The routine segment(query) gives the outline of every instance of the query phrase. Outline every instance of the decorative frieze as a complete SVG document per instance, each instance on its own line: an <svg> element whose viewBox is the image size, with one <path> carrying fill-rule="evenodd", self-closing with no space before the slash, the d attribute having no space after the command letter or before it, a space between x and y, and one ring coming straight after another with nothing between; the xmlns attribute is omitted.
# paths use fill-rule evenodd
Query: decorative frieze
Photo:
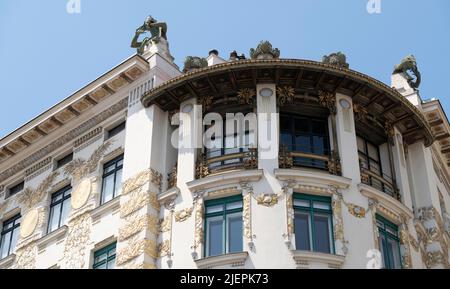
<svg viewBox="0 0 450 289"><path fill-rule="evenodd" d="M97 136L101 135L102 131L103 133L103 129L102 127L98 127L96 128L80 138L79 138L73 142L73 146L77 149ZM83 147L85 147L84 145Z"/></svg>
<svg viewBox="0 0 450 289"><path fill-rule="evenodd" d="M37 163L25 171L25 177L26 181L29 181L34 178L43 173L51 168L52 158L50 157L47 158Z"/></svg>
<svg viewBox="0 0 450 289"><path fill-rule="evenodd" d="M31 188L26 188L19 196L19 202L24 205L27 209L35 207L38 203L40 203L47 194L49 189L50 189L53 184L54 180L59 176L59 172L53 172L43 180L35 190L29 189Z"/></svg>

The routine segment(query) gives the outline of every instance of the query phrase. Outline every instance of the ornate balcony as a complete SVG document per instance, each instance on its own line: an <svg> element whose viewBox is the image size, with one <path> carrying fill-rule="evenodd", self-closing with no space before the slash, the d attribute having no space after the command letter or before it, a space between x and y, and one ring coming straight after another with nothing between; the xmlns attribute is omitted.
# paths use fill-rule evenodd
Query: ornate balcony
<svg viewBox="0 0 450 289"><path fill-rule="evenodd" d="M361 166L361 182L378 190L383 192L401 202L401 196L396 186L390 177L385 175L381 176Z"/></svg>
<svg viewBox="0 0 450 289"><path fill-rule="evenodd" d="M196 169L196 178L199 179L212 175L226 171L240 170L245 169L258 169L258 152L256 148L248 148L243 151L239 152L233 153L228 149L217 151L210 151L206 154L202 153L198 159Z"/></svg>
<svg viewBox="0 0 450 289"><path fill-rule="evenodd" d="M332 151L330 156L328 155L324 155L311 153L307 153L299 151L292 151L285 145L280 145L279 164L280 169L289 169L294 168L305 167L317 169L327 171L331 174L336 175L341 175L341 167L339 155L334 151Z"/></svg>

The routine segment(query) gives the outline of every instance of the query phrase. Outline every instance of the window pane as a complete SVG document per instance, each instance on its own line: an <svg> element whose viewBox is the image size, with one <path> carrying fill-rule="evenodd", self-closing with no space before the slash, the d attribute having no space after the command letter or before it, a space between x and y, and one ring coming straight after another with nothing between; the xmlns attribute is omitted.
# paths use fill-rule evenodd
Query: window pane
<svg viewBox="0 0 450 289"><path fill-rule="evenodd" d="M294 150L295 151L308 153L312 153L311 142L311 140L309 136L297 135L296 138L296 144Z"/></svg>
<svg viewBox="0 0 450 289"><path fill-rule="evenodd" d="M305 200L294 200L294 206L301 207L305 207L309 208L310 206L310 202Z"/></svg>
<svg viewBox="0 0 450 289"><path fill-rule="evenodd" d="M105 254L98 255L95 259L94 263L98 264L99 263L104 262L102 261L106 261L107 257L107 256L106 252Z"/></svg>
<svg viewBox="0 0 450 289"><path fill-rule="evenodd" d="M295 119L295 131L298 132L308 133L309 131L309 125L308 120L304 119Z"/></svg>
<svg viewBox="0 0 450 289"><path fill-rule="evenodd" d="M222 216L218 217L210 218L207 221L207 230L208 234L207 237L208 241L207 242L208 249L207 256L213 256L222 255L224 252L224 248L223 244L224 240L223 231L223 217Z"/></svg>
<svg viewBox="0 0 450 289"><path fill-rule="evenodd" d="M323 155L325 155L326 154L325 149L325 138L322 136L314 136L313 139L313 148L312 152L316 154Z"/></svg>
<svg viewBox="0 0 450 289"><path fill-rule="evenodd" d="M330 218L328 215L316 214L314 216L315 239L315 251L318 252L327 253L331 253L330 234Z"/></svg>
<svg viewBox="0 0 450 289"><path fill-rule="evenodd" d="M370 157L371 158L377 161L379 161L379 158L378 151L377 147L374 146L368 143L368 153Z"/></svg>
<svg viewBox="0 0 450 289"><path fill-rule="evenodd" d="M358 137L357 138L357 142L358 150L363 153L365 154L366 153L365 148L365 142L362 138Z"/></svg>
<svg viewBox="0 0 450 289"><path fill-rule="evenodd" d="M381 248L382 262L382 268L387 268L386 265L386 252L385 247L386 249L386 244L384 236L385 235L379 234L379 244Z"/></svg>
<svg viewBox="0 0 450 289"><path fill-rule="evenodd" d="M114 184L114 174L104 178L103 183L103 190L102 194L103 198L103 203L105 203L109 201L113 198Z"/></svg>
<svg viewBox="0 0 450 289"><path fill-rule="evenodd" d="M242 213L237 213L235 214L229 215L227 216L228 226L228 244L229 248L228 253L242 252L243 248L243 239L242 226Z"/></svg>
<svg viewBox="0 0 450 289"><path fill-rule="evenodd" d="M71 202L70 198L64 201L63 206L61 217L60 226L66 225L67 218L70 212L71 206Z"/></svg>
<svg viewBox="0 0 450 289"><path fill-rule="evenodd" d="M115 188L114 197L119 196L121 194L122 178L122 169L119 169L116 173L116 177Z"/></svg>
<svg viewBox="0 0 450 289"><path fill-rule="evenodd" d="M110 269L115 269L115 257L114 259L110 259L107 264L107 268Z"/></svg>
<svg viewBox="0 0 450 289"><path fill-rule="evenodd" d="M243 205L242 201L237 202L231 203L226 205L226 209L229 210L239 209L243 207Z"/></svg>
<svg viewBox="0 0 450 289"><path fill-rule="evenodd" d="M11 237L11 232L8 232L8 233L2 236L1 249L1 259L2 259L8 256L9 254L10 241Z"/></svg>
<svg viewBox="0 0 450 289"><path fill-rule="evenodd" d="M399 250L399 246L398 242L392 239L389 239L387 242L388 250L390 258L390 269L401 269L401 262Z"/></svg>
<svg viewBox="0 0 450 289"><path fill-rule="evenodd" d="M11 253L15 250L19 237L19 231L20 231L19 227L18 227L13 230L13 234L11 243L10 252Z"/></svg>
<svg viewBox="0 0 450 289"><path fill-rule="evenodd" d="M281 144L286 145L289 150L293 149L292 148L292 134L289 132L282 132L281 135Z"/></svg>
<svg viewBox="0 0 450 289"><path fill-rule="evenodd" d="M325 135L327 134L326 130L326 126L324 122L318 121L312 121L312 130L314 134Z"/></svg>
<svg viewBox="0 0 450 289"><path fill-rule="evenodd" d="M55 231L57 228L58 230L60 214L61 210L61 204L56 205L51 208L49 223L49 233Z"/></svg>
<svg viewBox="0 0 450 289"><path fill-rule="evenodd" d="M314 203L314 208L316 209L327 210L331 210L330 204L329 203L315 202Z"/></svg>
<svg viewBox="0 0 450 289"><path fill-rule="evenodd" d="M221 212L224 210L224 205L218 205L214 206L208 206L206 209L206 213L209 214Z"/></svg>
<svg viewBox="0 0 450 289"><path fill-rule="evenodd" d="M296 249L299 250L311 251L310 240L310 227L309 214L296 212L295 217L294 225L295 227Z"/></svg>
<svg viewBox="0 0 450 289"><path fill-rule="evenodd" d="M107 266L106 263L104 263L100 265L96 265L96 268L94 269L99 270L107 269L106 266Z"/></svg>

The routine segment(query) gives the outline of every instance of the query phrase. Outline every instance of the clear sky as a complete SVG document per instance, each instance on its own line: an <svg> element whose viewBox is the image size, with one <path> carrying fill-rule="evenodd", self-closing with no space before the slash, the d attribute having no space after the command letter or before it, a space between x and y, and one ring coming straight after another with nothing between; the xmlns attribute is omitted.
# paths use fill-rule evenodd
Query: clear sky
<svg viewBox="0 0 450 289"><path fill-rule="evenodd" d="M14 130L70 95L136 52L129 47L134 32L149 14L161 21L168 22L168 36L171 50L177 64L181 67L185 56L207 56L209 50L217 49L226 60L232 50L248 55L249 48L256 47L260 40L268 40L281 51L281 57L320 60L323 55L342 50L346 54L351 67L389 84L394 65L408 54L415 54L422 76L421 95L423 99L440 98L447 112L450 113L450 32L450 0L381 0L381 14L369 14L366 8L368 0L231 0L223 1L201 0L163 0L159 1L141 0L81 0L81 14L68 14L66 8L67 0L0 0L0 137Z"/></svg>

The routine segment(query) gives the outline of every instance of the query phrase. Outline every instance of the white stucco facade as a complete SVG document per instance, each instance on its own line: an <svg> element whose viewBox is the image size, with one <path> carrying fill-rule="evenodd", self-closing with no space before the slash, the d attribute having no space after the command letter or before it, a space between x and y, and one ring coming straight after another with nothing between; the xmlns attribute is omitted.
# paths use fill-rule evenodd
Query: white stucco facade
<svg viewBox="0 0 450 289"><path fill-rule="evenodd" d="M312 62L288 61L271 56L259 59L225 61L214 50L206 60L208 67L182 72L174 63L164 41L148 48L144 54L133 56L87 86L0 141L0 227L16 216L21 216L17 243L0 262L0 268L93 268L95 252L115 243L115 267L127 269L214 268L279 269L326 268L365 268L374 260L370 250L380 250L377 217L396 225L402 268L449 268L450 222L450 177L449 164L450 128L444 112L438 101L423 102L418 92L410 87L403 74L393 74L392 89L377 83L379 91L369 97L371 79L349 70ZM199 136L204 128L200 122L205 113L197 104L207 104L209 113L217 106L230 106L230 112L237 113L233 94L244 99L243 84L248 91L246 104L257 114L275 114L272 147L278 153L272 158L264 157L261 118L258 124L258 145L252 154L246 152L236 157L244 166L214 171L199 148L174 148L172 138L181 143L189 136ZM313 164L327 163L325 170L291 164L308 156L282 153L280 114L295 115L295 106L303 103L328 114L325 118L330 149L327 159L314 159ZM234 196L242 196L242 250L208 257L206 246L206 203ZM329 198L331 250L327 253L297 248L298 233L293 201L298 194ZM382 126L381 135L375 140L382 172L380 181L384 190L392 183L394 192L390 194L371 184L377 177L361 170L361 155L358 151L358 137L371 134L370 125L380 120L389 121L389 128ZM58 230L48 233L52 195L68 185L72 188L70 213ZM121 184L114 199L102 204L105 165L123 155ZM329 71L360 81L360 87L345 86L345 81L330 90L326 81ZM395 116L395 103L383 108L383 97L396 99L405 116ZM73 152L73 161L57 169L58 160ZM313 86L308 77L320 69L324 71ZM172 115L178 111L184 112L178 125L172 125ZM311 91L317 91L320 99L312 104L306 86ZM124 121L125 128L110 138L110 131ZM204 102L209 88L219 97ZM279 100L284 96L292 97L292 108ZM11 196L11 189L23 181L23 189ZM293 95L285 94L281 88L293 86ZM260 95L265 88L273 91L271 96ZM421 127L415 130L408 126L411 121ZM381 114L366 110L371 106ZM216 99L226 99L225 105Z"/></svg>

